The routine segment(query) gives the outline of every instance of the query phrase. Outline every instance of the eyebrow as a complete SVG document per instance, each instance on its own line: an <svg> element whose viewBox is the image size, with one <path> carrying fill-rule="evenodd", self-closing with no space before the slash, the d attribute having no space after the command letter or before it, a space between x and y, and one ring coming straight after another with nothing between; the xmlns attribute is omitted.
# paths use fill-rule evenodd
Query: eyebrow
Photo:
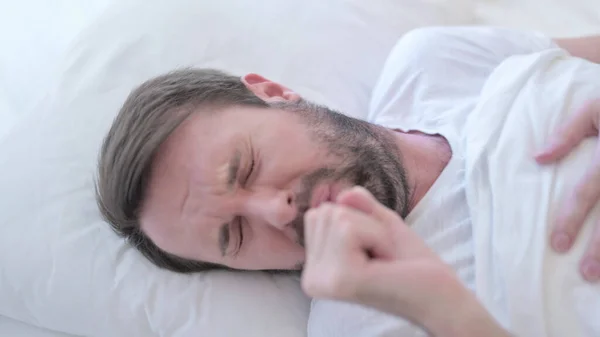
<svg viewBox="0 0 600 337"><path fill-rule="evenodd" d="M241 163L241 151L237 148L228 165L227 181L227 188L230 192L234 188L235 182L237 178ZM230 226L228 222L220 226L219 233L219 247L222 255L225 256L228 246L229 248L230 234Z"/></svg>

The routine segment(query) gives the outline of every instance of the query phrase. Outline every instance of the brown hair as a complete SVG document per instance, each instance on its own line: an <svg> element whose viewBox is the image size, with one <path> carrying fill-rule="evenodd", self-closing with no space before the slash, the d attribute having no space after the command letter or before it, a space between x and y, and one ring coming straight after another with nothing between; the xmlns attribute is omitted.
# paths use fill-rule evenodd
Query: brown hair
<svg viewBox="0 0 600 337"><path fill-rule="evenodd" d="M98 177L96 185L96 197L102 216L120 236L124 237L149 260L159 267L177 272L186 273L196 272L223 267L215 264L181 258L165 252L155 245L141 229L139 217L152 164L158 149L182 122L199 109L209 111L227 106L238 105L269 107L266 103L248 90L239 78L216 70L206 69L183 69L150 79L131 92L119 112L102 144L98 166Z"/></svg>

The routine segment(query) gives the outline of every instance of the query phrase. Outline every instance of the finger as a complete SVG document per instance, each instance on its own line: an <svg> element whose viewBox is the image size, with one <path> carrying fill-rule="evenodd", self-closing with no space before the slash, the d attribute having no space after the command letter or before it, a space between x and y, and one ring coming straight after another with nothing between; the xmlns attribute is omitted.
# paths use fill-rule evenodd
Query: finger
<svg viewBox="0 0 600 337"><path fill-rule="evenodd" d="M397 213L386 207L377 201L372 194L362 187L355 187L338 196L337 203L347 205L372 216L391 227L394 238L396 255L398 258L429 257L434 256L434 254L418 235L407 226Z"/></svg>
<svg viewBox="0 0 600 337"><path fill-rule="evenodd" d="M304 238L305 242L304 244L307 254L320 255L326 249L328 244L327 241L330 240L330 236L331 226L329 226L330 219L335 209L335 205L330 203L323 203L320 207L309 209L304 216Z"/></svg>
<svg viewBox="0 0 600 337"><path fill-rule="evenodd" d="M386 224L398 223L401 220L397 213L384 206L366 189L360 186L356 186L341 193L336 200L339 204L345 205L352 208L373 216L380 221Z"/></svg>
<svg viewBox="0 0 600 337"><path fill-rule="evenodd" d="M597 131L594 125L593 116L593 111L596 107L596 103L588 103L582 107L579 111L572 116L563 127L559 128L558 132L552 137L548 145L547 145L535 155L535 160L540 164L547 164L555 162L563 158L576 146L585 138L595 135Z"/></svg>
<svg viewBox="0 0 600 337"><path fill-rule="evenodd" d="M394 246L386 227L368 215L344 206L329 204L325 203L307 215L309 240L306 265L303 275L302 285L305 292L311 296L322 296L343 299L351 299L356 292L356 287L364 277L364 264L373 257L381 261L390 259L394 257ZM314 247L317 243L321 247Z"/></svg>
<svg viewBox="0 0 600 337"><path fill-rule="evenodd" d="M328 235L324 224L325 214L331 211L327 205L322 205L317 209L311 209L305 213L304 220L305 242L306 256L303 270L302 271L302 285L305 292L310 296L316 296L321 290L321 277L322 272L323 256L327 256L326 251L328 247L327 243Z"/></svg>
<svg viewBox="0 0 600 337"><path fill-rule="evenodd" d="M327 237L322 233L325 229L321 221L322 217L319 212L323 212L328 210L320 209L321 210L313 209L309 209L304 215L304 247L306 248L307 258L312 255L318 255L320 250L324 247L322 240L323 240Z"/></svg>
<svg viewBox="0 0 600 337"><path fill-rule="evenodd" d="M395 245L391 234L390 227L382 223L376 219L360 211L341 205L335 205L330 226L332 231L336 231L337 240L348 243L350 249L356 248L361 249L361 252L367 252L370 257L382 259L391 259L395 258L396 252Z"/></svg>
<svg viewBox="0 0 600 337"><path fill-rule="evenodd" d="M559 252L567 252L572 246L587 217L600 198L600 147L599 147L595 162L580 181L578 182L573 191L569 196L560 211L552 236L552 247Z"/></svg>
<svg viewBox="0 0 600 337"><path fill-rule="evenodd" d="M336 250L336 254L348 254L350 250L355 250L359 253L365 254L367 252L378 258L395 258L395 247L391 238L389 227L383 224L370 216L345 206L325 203L318 208L310 210L305 216L305 225L306 247L309 254L321 255L324 249Z"/></svg>
<svg viewBox="0 0 600 337"><path fill-rule="evenodd" d="M589 282L596 282L600 281L600 223L598 223L595 229L591 240L590 241L588 250L587 250L586 255L582 260L580 265L582 276Z"/></svg>

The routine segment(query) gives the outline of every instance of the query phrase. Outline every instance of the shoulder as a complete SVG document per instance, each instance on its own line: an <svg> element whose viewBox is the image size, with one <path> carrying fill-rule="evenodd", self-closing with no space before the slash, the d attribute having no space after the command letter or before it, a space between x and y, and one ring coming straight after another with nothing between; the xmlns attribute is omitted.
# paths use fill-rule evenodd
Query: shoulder
<svg viewBox="0 0 600 337"><path fill-rule="evenodd" d="M476 99L485 81L495 68L506 59L514 55L532 53L556 46L551 39L539 33L495 27L464 26L442 27L417 28L404 35L392 49L383 67L373 92L369 112L369 121L387 123L399 121L405 124L426 120L438 120L445 117L445 111L449 111L458 105L463 105Z"/></svg>
<svg viewBox="0 0 600 337"><path fill-rule="evenodd" d="M517 54L528 54L556 46L552 39L538 32L517 30L503 27L473 26L455 26L447 27L435 26L415 29L404 35L397 43L390 54L388 61L401 60L408 62L414 62L422 67L434 65L449 61L465 63L476 58L480 60L490 59L495 62Z"/></svg>

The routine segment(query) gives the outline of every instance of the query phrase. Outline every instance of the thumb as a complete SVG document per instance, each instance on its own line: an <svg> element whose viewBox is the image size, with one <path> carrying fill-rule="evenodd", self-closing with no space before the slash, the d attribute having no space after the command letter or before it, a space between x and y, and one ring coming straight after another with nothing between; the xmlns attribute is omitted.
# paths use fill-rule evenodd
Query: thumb
<svg viewBox="0 0 600 337"><path fill-rule="evenodd" d="M535 160L540 164L547 164L555 162L565 157L576 146L584 139L593 135L597 132L593 120L593 104L587 104L571 117L564 126L562 126L545 147L535 155Z"/></svg>
<svg viewBox="0 0 600 337"><path fill-rule="evenodd" d="M393 211L383 205L366 189L360 186L356 186L347 190L346 190L339 194L335 201L338 203L350 207L367 214L386 224L394 223L399 221L399 216Z"/></svg>
<svg viewBox="0 0 600 337"><path fill-rule="evenodd" d="M420 237L408 227L398 214L380 203L371 193L364 188L357 186L340 194L336 200L336 202L370 215L391 228L396 246L396 250L399 258L403 258L426 257L430 258L435 256Z"/></svg>

